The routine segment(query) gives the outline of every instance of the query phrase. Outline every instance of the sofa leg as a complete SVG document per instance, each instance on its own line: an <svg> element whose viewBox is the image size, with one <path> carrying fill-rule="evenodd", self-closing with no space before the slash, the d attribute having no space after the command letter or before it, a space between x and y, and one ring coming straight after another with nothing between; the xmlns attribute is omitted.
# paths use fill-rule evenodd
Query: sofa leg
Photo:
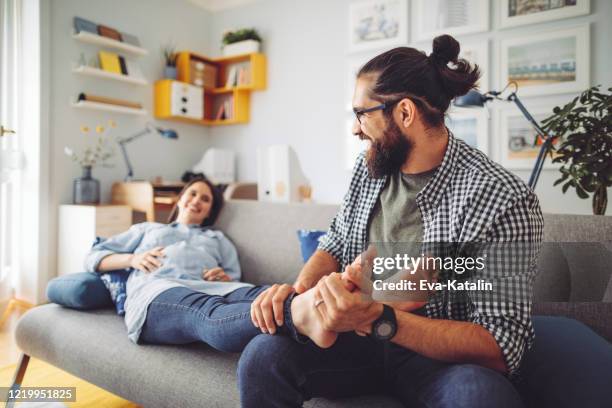
<svg viewBox="0 0 612 408"><path fill-rule="evenodd" d="M30 356L22 353L20 358L19 363L16 369L10 390L13 391L19 390L21 387L30 358ZM7 398L7 401L5 407L10 408L14 407L15 401L16 400Z"/></svg>

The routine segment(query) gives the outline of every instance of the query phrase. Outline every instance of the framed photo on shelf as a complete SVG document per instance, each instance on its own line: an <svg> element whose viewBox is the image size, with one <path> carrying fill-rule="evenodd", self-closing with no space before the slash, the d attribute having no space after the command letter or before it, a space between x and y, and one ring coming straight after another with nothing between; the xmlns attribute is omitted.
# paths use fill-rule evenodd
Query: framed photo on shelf
<svg viewBox="0 0 612 408"><path fill-rule="evenodd" d="M502 108L497 109L499 128L498 138L499 142L499 163L508 169L517 170L531 170L535 164L541 145L542 139L535 129L512 103ZM552 115L552 109L556 106L563 106L565 102L536 106L528 109L536 121L541 124L542 120ZM552 157L547 157L542 169L556 169L561 166L558 164L552 164ZM557 141L554 145L558 146L561 141Z"/></svg>
<svg viewBox="0 0 612 408"><path fill-rule="evenodd" d="M590 10L590 0L557 0L553 1L531 0L501 0L500 9L500 26L504 28L524 25L538 23L589 14Z"/></svg>
<svg viewBox="0 0 612 408"><path fill-rule="evenodd" d="M528 36L511 38L502 40L500 50L501 54L500 79L499 89L503 89L511 81L518 83L518 96L527 96L577 92L586 89L589 85L590 55L589 24L577 27L555 31L532 34Z"/></svg>
<svg viewBox="0 0 612 408"><path fill-rule="evenodd" d="M489 119L488 110L484 108L475 109L451 107L445 121L446 125L456 138L461 139L471 146L478 149L489 156Z"/></svg>
<svg viewBox="0 0 612 408"><path fill-rule="evenodd" d="M369 141L361 140L356 136L352 133L352 129L355 119L352 113L351 116L346 118L345 128L346 130L344 148L344 154L345 168L348 170L352 170L355 164L356 159L361 152L369 147Z"/></svg>
<svg viewBox="0 0 612 408"><path fill-rule="evenodd" d="M411 13L412 19L413 41L423 41L431 39L442 34L458 35L474 33L486 31L489 29L489 0L413 0Z"/></svg>
<svg viewBox="0 0 612 408"><path fill-rule="evenodd" d="M358 52L368 50L386 48L407 44L408 40L408 14L407 0L368 0L360 2L351 3L349 7L349 35L350 41L349 52Z"/></svg>

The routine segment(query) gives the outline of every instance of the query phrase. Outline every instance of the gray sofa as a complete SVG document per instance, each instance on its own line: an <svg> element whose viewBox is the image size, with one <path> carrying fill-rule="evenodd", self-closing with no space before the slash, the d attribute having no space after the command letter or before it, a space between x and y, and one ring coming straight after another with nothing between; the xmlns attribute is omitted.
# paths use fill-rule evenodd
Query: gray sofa
<svg viewBox="0 0 612 408"><path fill-rule="evenodd" d="M84 312L63 308L53 303L33 308L21 318L16 331L17 343L25 354L45 361L127 399L147 407L231 407L239 405L235 371L239 355L220 353L203 344L177 347L171 346L135 345L128 340L122 319L111 309ZM612 302L612 295L610 247L603 242L612 240L612 217L561 215L545 215L545 240L560 243L545 246L540 259L540 269L535 290L535 313L571 316L584 322L612 342ZM330 205L274 204L237 200L229 202L222 213L217 226L231 238L238 250L245 280L253 283L292 282L302 266L296 230L301 228L326 229L338 207ZM369 396L335 401L319 399L311 400L305 405L315 407L368 407L377 406L400 407L399 403L385 396Z"/></svg>

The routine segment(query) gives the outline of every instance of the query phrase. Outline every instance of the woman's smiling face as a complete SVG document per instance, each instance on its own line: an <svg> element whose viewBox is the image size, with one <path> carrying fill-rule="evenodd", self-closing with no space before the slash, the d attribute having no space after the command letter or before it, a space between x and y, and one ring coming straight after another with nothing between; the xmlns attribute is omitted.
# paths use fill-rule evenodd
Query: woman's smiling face
<svg viewBox="0 0 612 408"><path fill-rule="evenodd" d="M177 203L178 211L178 215L176 221L182 224L201 224L208 216L213 204L213 195L211 190L205 182L196 182L188 187L186 191L182 195Z"/></svg>

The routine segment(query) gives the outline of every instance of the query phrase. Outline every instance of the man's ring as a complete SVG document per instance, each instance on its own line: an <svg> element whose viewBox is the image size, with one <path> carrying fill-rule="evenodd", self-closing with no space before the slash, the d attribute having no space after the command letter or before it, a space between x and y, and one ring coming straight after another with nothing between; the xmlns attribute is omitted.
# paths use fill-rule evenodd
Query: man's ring
<svg viewBox="0 0 612 408"><path fill-rule="evenodd" d="M319 299L314 302L314 306L315 308L319 306L320 304L324 303L324 299Z"/></svg>

